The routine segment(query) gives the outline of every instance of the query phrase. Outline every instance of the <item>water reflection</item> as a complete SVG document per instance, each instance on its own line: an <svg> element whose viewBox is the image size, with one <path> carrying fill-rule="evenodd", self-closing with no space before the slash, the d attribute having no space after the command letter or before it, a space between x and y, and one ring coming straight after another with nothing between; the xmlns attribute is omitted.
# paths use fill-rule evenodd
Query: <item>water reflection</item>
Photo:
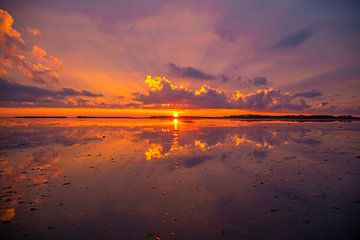
<svg viewBox="0 0 360 240"><path fill-rule="evenodd" d="M173 121L174 125L174 129L173 127L174 131L178 131L178 119L174 119Z"/></svg>
<svg viewBox="0 0 360 240"><path fill-rule="evenodd" d="M151 144L148 150L145 152L146 160L158 159L159 158L165 157L169 153L164 154L162 153L163 151L163 147L159 144Z"/></svg>
<svg viewBox="0 0 360 240"><path fill-rule="evenodd" d="M360 125L356 123L264 123L215 120L183 121L179 119L168 121L161 120L63 119L1 119L0 124L0 220L4 223L0 227L0 235L15 239L55 239L60 234L66 239L154 239L158 237L180 239L256 239L353 238L358 235L357 224L360 220L359 193L359 137Z"/></svg>
<svg viewBox="0 0 360 240"><path fill-rule="evenodd" d="M135 134L136 141L144 141L148 143L149 147L145 152L145 156L147 160L165 158L182 152L183 154L190 150L194 151L194 154L211 150L211 149L229 147L232 145L238 148L248 148L261 149L267 151L284 144L294 143L299 144L306 144L314 146L321 144L321 132L318 134L312 134L312 138L307 138L308 130L305 128L294 128L291 132L283 130L281 126L274 126L278 129L269 128L257 125L224 127L215 126L195 128L186 128L180 131L178 119L173 119L173 127L150 128L144 129L138 134Z"/></svg>

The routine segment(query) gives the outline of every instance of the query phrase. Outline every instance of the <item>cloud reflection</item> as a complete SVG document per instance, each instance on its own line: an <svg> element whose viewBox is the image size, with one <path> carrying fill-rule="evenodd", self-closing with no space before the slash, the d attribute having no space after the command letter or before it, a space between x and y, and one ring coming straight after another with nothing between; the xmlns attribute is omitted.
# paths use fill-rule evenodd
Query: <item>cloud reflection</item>
<svg viewBox="0 0 360 240"><path fill-rule="evenodd" d="M20 161L11 160L7 157L0 159L0 174L2 181L1 197L6 199L3 203L0 212L0 221L6 223L14 218L16 214L16 209L26 202L28 203L31 209L35 209L35 207L41 204L46 195L41 194L37 191L31 192L24 191L24 189L31 187L36 188L46 187L53 180L63 175L64 171L65 171L63 167L59 166L60 158L57 154L53 155L51 153L43 151L35 151L30 156L22 155Z"/></svg>
<svg viewBox="0 0 360 240"><path fill-rule="evenodd" d="M175 119L172 127L144 129L135 137L136 141L144 141L149 145L144 154L146 160L161 159L178 159L184 166L186 161L190 156L201 159L206 159L202 154L212 151L222 151L222 156L228 151L232 149L243 149L245 150L252 149L255 157L262 156L266 156L268 151L271 151L282 145L286 145L290 143L304 145L316 145L321 144L320 140L310 136L308 132L305 128L299 128L295 127L290 131L283 131L281 126L275 125L275 127L267 128L256 124L242 127L232 126L228 127L208 126L199 126L195 128L191 128L191 123ZM183 125L183 128L179 129L179 124Z"/></svg>

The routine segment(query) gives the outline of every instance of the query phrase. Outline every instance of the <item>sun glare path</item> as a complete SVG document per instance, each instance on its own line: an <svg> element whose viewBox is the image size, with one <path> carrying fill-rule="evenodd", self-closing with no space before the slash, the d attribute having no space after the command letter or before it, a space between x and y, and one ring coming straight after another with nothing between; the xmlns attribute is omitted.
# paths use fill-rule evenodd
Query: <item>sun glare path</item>
<svg viewBox="0 0 360 240"><path fill-rule="evenodd" d="M178 131L178 120L176 117L174 120L173 118L174 131Z"/></svg>

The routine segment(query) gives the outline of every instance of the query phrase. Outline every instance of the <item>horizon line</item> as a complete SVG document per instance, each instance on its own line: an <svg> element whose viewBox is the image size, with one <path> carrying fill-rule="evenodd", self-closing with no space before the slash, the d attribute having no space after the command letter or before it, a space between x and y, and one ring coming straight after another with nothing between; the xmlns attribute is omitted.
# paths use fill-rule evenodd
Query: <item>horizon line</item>
<svg viewBox="0 0 360 240"><path fill-rule="evenodd" d="M14 118L37 119L47 118L54 119L63 119L67 118L74 119L180 119L214 119L245 120L249 121L264 120L268 120L299 121L345 121L360 120L360 117L349 115L325 115L313 114L309 115L299 114L272 115L256 114L243 114L241 115L236 115L214 116L190 116L192 115L174 117L174 116L163 115L153 116L93 116L89 115L67 116L52 116L32 115L24 116L2 117L3 118Z"/></svg>

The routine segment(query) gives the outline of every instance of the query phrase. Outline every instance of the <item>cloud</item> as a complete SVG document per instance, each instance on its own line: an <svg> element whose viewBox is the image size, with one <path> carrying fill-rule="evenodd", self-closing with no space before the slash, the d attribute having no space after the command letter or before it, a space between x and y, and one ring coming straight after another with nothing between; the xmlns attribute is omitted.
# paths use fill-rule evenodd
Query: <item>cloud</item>
<svg viewBox="0 0 360 240"><path fill-rule="evenodd" d="M17 107L24 106L62 107L85 106L93 106L90 100L98 97L102 97L102 94L98 94L85 90L78 90L71 88L63 88L59 90L51 90L43 88L36 87L24 85L7 81L7 80L0 78L0 106L4 107L13 106Z"/></svg>
<svg viewBox="0 0 360 240"><path fill-rule="evenodd" d="M61 60L48 54L45 50L38 46L33 47L31 52L28 51L28 47L20 32L13 28L14 18L6 11L0 8L0 52L3 54L0 58L0 76L6 76L9 69L13 67L29 78L38 83L47 83L49 80L53 82L58 82L60 76L59 72L63 64ZM33 62L27 59L26 55L31 55L42 62Z"/></svg>
<svg viewBox="0 0 360 240"><path fill-rule="evenodd" d="M56 92L59 92L57 93L67 96L79 96L96 97L101 97L104 95L100 94L96 94L86 90L83 90L79 91L72 88L64 88Z"/></svg>
<svg viewBox="0 0 360 240"><path fill-rule="evenodd" d="M43 84L47 83L49 79L53 82L57 83L59 82L60 74L57 69L52 68L42 64L43 63L33 63L25 59L26 58L22 55L18 55L20 56L16 56L12 59L15 64L16 64L16 68L26 76L31 79L35 82Z"/></svg>
<svg viewBox="0 0 360 240"><path fill-rule="evenodd" d="M320 105L321 107L325 107L329 105L329 102L325 101L321 102Z"/></svg>
<svg viewBox="0 0 360 240"><path fill-rule="evenodd" d="M54 56L48 55L48 54L45 50L38 46L34 45L32 49L32 55L37 58L41 60L47 60L53 65L59 68L62 68L64 64L63 63L61 60Z"/></svg>
<svg viewBox="0 0 360 240"><path fill-rule="evenodd" d="M276 43L274 44L272 48L274 49L281 50L285 50L292 49L297 47L303 43L311 37L312 37L313 33L314 33L313 29L308 28L304 28L287 36Z"/></svg>
<svg viewBox="0 0 360 240"><path fill-rule="evenodd" d="M256 77L252 80L250 81L256 86L260 86L267 85L268 83L268 81L266 77L262 77L258 76Z"/></svg>
<svg viewBox="0 0 360 240"><path fill-rule="evenodd" d="M19 48L24 48L25 44L25 42L21 34L16 30L12 28L12 23L13 25L14 20L10 14L7 11L0 9L0 46L2 46L1 50L3 55L9 55L14 54L15 51ZM3 56L2 59L4 58Z"/></svg>
<svg viewBox="0 0 360 240"><path fill-rule="evenodd" d="M309 108L311 107L302 99L295 101L294 96L289 93L283 93L279 90L273 89L262 89L252 93L244 94L237 90L230 98L225 93L210 87L206 85L202 85L199 89L195 90L189 89L179 85L175 85L165 78L147 76L145 83L152 89L145 94L139 93L134 93L134 100L140 102L146 106L147 105L155 107L169 107L204 108L235 108L253 110L301 110Z"/></svg>
<svg viewBox="0 0 360 240"><path fill-rule="evenodd" d="M204 85L199 89L195 91L187 89L180 85L173 85L170 81L165 78L147 76L145 83L152 89L147 94L137 93L134 94L134 100L138 101L145 105L162 105L181 106L185 106L189 108L220 108L228 105L227 99L226 95L222 92L216 90Z"/></svg>
<svg viewBox="0 0 360 240"><path fill-rule="evenodd" d="M312 91L297 93L293 96L296 97L300 97L309 98L313 98L318 97L323 95L322 92L321 92L317 90L310 90Z"/></svg>
<svg viewBox="0 0 360 240"><path fill-rule="evenodd" d="M319 85L323 87L325 85L337 86L340 84L344 84L345 81L354 79L356 80L360 78L360 65L356 63L356 65L347 66L330 70L316 75L309 78L304 79L294 84L290 84L289 87L296 88L308 88L315 85L317 86Z"/></svg>
<svg viewBox="0 0 360 240"><path fill-rule="evenodd" d="M301 99L294 103L294 97L289 93L283 93L279 90L269 88L271 89L264 89L258 90L252 93L244 94L237 90L232 97L233 103L236 107L240 108L258 110L275 110L279 111L284 110L302 110L310 108L311 106L307 104L305 100Z"/></svg>
<svg viewBox="0 0 360 240"><path fill-rule="evenodd" d="M224 82L228 82L229 81L229 77L228 76L223 74L222 76L221 74L221 81Z"/></svg>
<svg viewBox="0 0 360 240"><path fill-rule="evenodd" d="M358 114L360 107L343 107L331 105L325 101L320 104L314 105L309 105L304 99L298 97L313 96L313 91L308 95L303 93L293 94L275 89L269 88L247 93L243 93L237 90L231 95L210 87L204 84L198 89L191 89L171 83L168 79L160 77L155 77L147 76L145 83L151 88L147 93L134 93L133 98L134 102L123 103L122 99L115 101L108 102L104 101L102 94L95 93L85 90L79 90L72 88L63 88L55 90L25 85L8 81L0 77L0 107L86 107L109 108L184 108L192 109L197 108L238 109L275 112L292 112L307 111L319 113L331 113Z"/></svg>
<svg viewBox="0 0 360 240"><path fill-rule="evenodd" d="M46 57L47 56L47 52L43 49L37 46L33 46L32 53L33 56L41 59Z"/></svg>
<svg viewBox="0 0 360 240"><path fill-rule="evenodd" d="M174 64L175 63L170 63L169 62L168 67L171 73L177 76L184 78L190 78L202 80L213 80L217 78L214 75L210 74L189 66L190 67L180 67Z"/></svg>
<svg viewBox="0 0 360 240"><path fill-rule="evenodd" d="M321 114L345 114L345 115L349 114L360 115L360 106L357 104L351 106L347 105L348 106L342 105L335 105L331 104L327 101L322 101L324 102L320 102L316 107L315 105L312 109L312 112L315 112Z"/></svg>
<svg viewBox="0 0 360 240"><path fill-rule="evenodd" d="M29 33L34 36L40 36L42 34L40 30L35 28L29 27L26 28L28 32Z"/></svg>
<svg viewBox="0 0 360 240"><path fill-rule="evenodd" d="M225 41L234 42L236 39L235 35L231 32L229 30L223 29L219 29L221 30L216 31L216 33L220 38L220 39Z"/></svg>
<svg viewBox="0 0 360 240"><path fill-rule="evenodd" d="M14 21L11 15L4 10L0 9L0 48L2 56L0 58L0 66L4 75L7 73L7 69L11 68L13 63L13 59L16 55L17 49L24 49L25 45L25 42L21 34L16 30L11 27Z"/></svg>

